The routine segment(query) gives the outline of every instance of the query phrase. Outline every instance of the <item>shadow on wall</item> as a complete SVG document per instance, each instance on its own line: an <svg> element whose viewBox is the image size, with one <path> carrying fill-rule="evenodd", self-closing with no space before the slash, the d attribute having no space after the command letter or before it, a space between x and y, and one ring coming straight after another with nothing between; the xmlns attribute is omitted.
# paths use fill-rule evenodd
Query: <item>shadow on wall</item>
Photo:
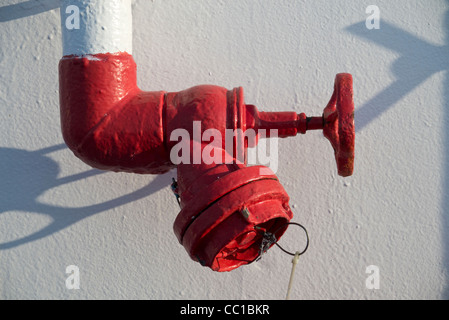
<svg viewBox="0 0 449 320"><path fill-rule="evenodd" d="M444 28L446 35L445 45L437 46L420 39L406 31L398 28L391 24L382 20L380 30L368 30L365 25L365 21L349 26L346 31L378 45L394 51L401 55L394 63L391 68L397 80L356 110L356 125L357 131L361 131L384 112L391 108L400 100L435 73L445 71L446 75L444 86L444 107L445 115L443 120L446 128L444 140L445 149L444 154L445 171L442 175L442 190L449 190L449 64L449 9L445 15ZM444 208L449 208L449 192L444 191L441 206L441 225L443 237L441 240L443 244L443 269L449 279L449 212ZM442 298L449 299L449 282L447 282Z"/></svg>
<svg viewBox="0 0 449 320"><path fill-rule="evenodd" d="M388 49L395 51L402 56L394 62L391 69L397 80L356 110L357 126L357 131L361 131L384 112L391 108L399 101L435 73L449 70L449 54L448 45L444 46L436 46L418 38L404 30L398 28L382 20L380 30L368 30L363 22L351 26L345 29L355 35L363 38Z"/></svg>
<svg viewBox="0 0 449 320"><path fill-rule="evenodd" d="M91 216L144 198L170 185L171 181L169 175L158 176L148 185L138 190L109 201L85 207L68 208L49 205L38 202L38 197L48 190L69 183L105 173L97 170L91 170L72 176L61 178L57 178L59 170L59 165L46 155L64 149L65 145L61 144L38 151L29 151L6 148L0 148L0 214L10 211L20 211L48 215L54 221L49 225L33 234L20 239L0 244L0 250L11 249L30 242L38 240L53 234ZM60 0L30 0L6 6L0 7L0 23L28 17L52 10L60 7Z"/></svg>
<svg viewBox="0 0 449 320"><path fill-rule="evenodd" d="M142 199L170 185L170 175L157 176L150 184L136 191L102 203L83 207L67 208L40 203L37 198L48 190L69 183L95 176L105 172L93 169L79 174L61 178L57 178L59 171L58 164L45 155L53 152L64 149L66 145L56 145L56 146L36 151L29 151L6 148L0 148L0 201L0 214L10 211L19 211L46 215L52 218L53 222L39 231L20 239L0 244L0 250L10 249L51 235L93 215Z"/></svg>
<svg viewBox="0 0 449 320"><path fill-rule="evenodd" d="M0 22L5 22L14 20L35 15L61 7L60 6L60 0L32 0L6 6L0 8Z"/></svg>
<svg viewBox="0 0 449 320"><path fill-rule="evenodd" d="M50 215L55 220L52 224L37 233L15 241L0 244L0 250L12 248L28 242L42 238L67 227L79 221L95 214L145 197L170 184L168 176L160 176L147 186L130 194L99 204L82 208L66 208L50 206L37 202L37 197L48 189L74 181L98 175L99 171L94 170L57 180L58 164L44 155L64 148L63 144L35 152L13 149L0 149L1 172L0 191L8 190L8 194L2 195L0 199L1 203L0 213L10 210L20 210ZM392 70L396 77L396 81L356 110L357 131L361 131L384 112L391 108L404 97L436 72L446 71L445 90L445 117L442 121L449 122L449 11L447 10L445 20L446 42L445 46L436 46L418 38L408 32L382 20L381 25L381 30L367 30L364 21L350 26L345 30L351 33L402 55L392 66ZM0 23L22 18L45 12L59 7L59 0L31 0L16 4L0 7ZM444 250L443 254L445 270L449 276L449 218L448 213L442 210L442 221ZM445 135L445 171L443 175L443 190L449 190L449 124L447 124ZM444 192L441 208L449 208L449 197L448 192ZM448 283L444 297L449 299L449 285ZM34 170L26 169L35 167L40 170Z"/></svg>

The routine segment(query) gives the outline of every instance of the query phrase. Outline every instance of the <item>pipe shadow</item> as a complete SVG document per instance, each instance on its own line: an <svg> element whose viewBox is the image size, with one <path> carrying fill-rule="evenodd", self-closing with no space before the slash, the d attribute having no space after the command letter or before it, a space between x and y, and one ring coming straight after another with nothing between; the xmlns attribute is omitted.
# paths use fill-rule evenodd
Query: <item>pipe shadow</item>
<svg viewBox="0 0 449 320"><path fill-rule="evenodd" d="M363 22L352 25L345 29L352 34L400 54L399 58L390 67L396 78L396 81L361 106L356 110L357 126L357 132L361 131L369 125L384 112L395 106L395 104L434 74L438 72L445 72L444 89L444 120L445 125L443 162L445 166L442 176L442 184L443 190L449 190L449 62L449 9L445 14L444 27L445 33L445 45L438 46L418 38L410 33L384 21L381 22L380 30L368 30ZM442 256L443 270L447 278L442 299L449 299L449 216L446 210L449 206L449 196L447 191L443 191L441 207L441 224L443 249Z"/></svg>
<svg viewBox="0 0 449 320"><path fill-rule="evenodd" d="M60 0L29 0L21 3L4 6L0 8L0 22L6 22L31 16L43 13L44 12L56 9L60 7Z"/></svg>
<svg viewBox="0 0 449 320"><path fill-rule="evenodd" d="M59 186L105 173L94 169L70 176L61 178L57 177L60 170L59 165L46 155L67 148L63 144L36 151L29 151L6 148L0 148L0 214L10 211L19 211L47 215L54 221L39 231L22 238L0 244L0 251L14 248L49 236L93 215L148 197L171 184L171 174L158 176L146 186L128 194L123 195L114 199L97 204L83 207L71 208L50 205L38 202L38 198L46 191Z"/></svg>

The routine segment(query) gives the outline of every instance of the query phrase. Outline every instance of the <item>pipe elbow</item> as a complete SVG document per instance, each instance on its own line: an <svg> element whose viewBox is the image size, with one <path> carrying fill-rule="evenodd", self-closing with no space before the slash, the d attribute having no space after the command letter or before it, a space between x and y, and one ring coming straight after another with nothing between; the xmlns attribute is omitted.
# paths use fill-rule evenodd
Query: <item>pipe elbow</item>
<svg viewBox="0 0 449 320"><path fill-rule="evenodd" d="M100 54L84 56L66 56L59 63L60 105L61 124L64 141L77 157L87 164L98 169L119 172L127 172L143 174L160 174L171 170L174 166L170 161L164 139L164 120L163 116L165 92L144 92L137 87L136 70L136 65L132 56L126 53Z"/></svg>

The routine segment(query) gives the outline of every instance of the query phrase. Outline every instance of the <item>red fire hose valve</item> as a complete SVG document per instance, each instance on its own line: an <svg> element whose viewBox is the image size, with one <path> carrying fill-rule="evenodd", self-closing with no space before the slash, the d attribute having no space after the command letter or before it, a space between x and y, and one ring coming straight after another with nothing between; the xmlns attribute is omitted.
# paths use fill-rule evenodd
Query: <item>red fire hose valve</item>
<svg viewBox="0 0 449 320"><path fill-rule="evenodd" d="M255 260L265 249L260 249L265 235L257 230L264 230L278 240L284 233L293 214L288 204L289 198L275 175L268 168L257 166L247 168L246 164L220 165L210 165L202 164L196 166L181 164L178 168L179 185L176 186L176 194L180 199L181 211L174 224L175 234L194 260L217 271L229 271ZM270 131L276 129L280 137L296 136L298 132L304 134L309 130L322 130L333 146L339 174L346 177L353 174L355 133L354 126L354 112L352 76L348 74L339 74L336 78L334 92L322 116L309 118L304 114L298 114L290 112L259 112L255 106L243 104L243 94L241 88L232 91L236 99L232 99L232 107L228 109L228 119L230 110L238 110L234 113L242 117L235 122L247 130L253 129L257 132L263 129ZM209 104L197 98L202 94L197 94L190 97L195 97L196 106ZM193 149L201 149L205 147L193 141ZM261 169L272 174L260 175ZM214 149L222 153L227 154L223 149ZM217 94L214 98L216 105Z"/></svg>
<svg viewBox="0 0 449 320"><path fill-rule="evenodd" d="M245 104L242 87L230 90L216 86L204 85L178 92L144 92L137 87L136 66L132 56L125 53L82 56L65 56L60 62L60 91L62 132L66 143L77 157L93 167L104 170L149 174L163 174L177 167L177 180L173 188L180 205L181 210L174 223L174 231L179 241L186 249L192 259L217 271L229 271L256 260L260 256L264 235L259 230L265 230L278 240L285 231L293 215L288 203L290 198L271 169L260 166L248 167L246 161L238 161L236 155L257 143L258 134L264 130L269 138L271 129L276 129L279 137L283 138L305 133L309 130L322 130L333 146L339 174L345 176L352 175L354 160L354 108L351 74L337 74L333 95L322 116L309 118L305 115L292 112L259 112L255 106ZM255 141L246 141L244 135L235 137L234 150L227 150L225 141L215 141L214 156L226 161L221 162L197 161L178 162L172 154L176 144L171 138L179 129L187 134L189 147L202 153L210 147L194 136L202 136L212 128L222 138L226 137L227 130L246 132L253 129L256 134ZM201 123L200 133L195 133L195 123ZM263 252L268 247L264 244Z"/></svg>

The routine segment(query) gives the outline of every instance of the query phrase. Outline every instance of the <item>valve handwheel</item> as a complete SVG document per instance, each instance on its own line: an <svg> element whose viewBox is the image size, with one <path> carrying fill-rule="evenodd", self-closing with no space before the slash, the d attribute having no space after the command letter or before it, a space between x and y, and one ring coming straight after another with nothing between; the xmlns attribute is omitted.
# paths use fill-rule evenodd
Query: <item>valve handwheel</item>
<svg viewBox="0 0 449 320"><path fill-rule="evenodd" d="M352 175L354 167L355 128L354 121L353 83L352 74L342 73L336 76L334 91L330 101L324 110L323 119L324 124L323 133L325 137L329 140L335 152L335 156L339 175L345 177Z"/></svg>
<svg viewBox="0 0 449 320"><path fill-rule="evenodd" d="M246 105L250 121L246 124L247 128L252 128L269 130L274 129L278 130L279 137L285 138L295 136L299 133L304 134L308 131L313 130L323 130L323 134L330 142L334 150L339 175L344 177L351 176L353 172L354 166L355 129L354 120L353 83L352 75L347 73L341 73L336 76L334 87L334 91L330 100L321 117L307 117L304 113L298 114L294 112L259 112L255 106L251 105Z"/></svg>

